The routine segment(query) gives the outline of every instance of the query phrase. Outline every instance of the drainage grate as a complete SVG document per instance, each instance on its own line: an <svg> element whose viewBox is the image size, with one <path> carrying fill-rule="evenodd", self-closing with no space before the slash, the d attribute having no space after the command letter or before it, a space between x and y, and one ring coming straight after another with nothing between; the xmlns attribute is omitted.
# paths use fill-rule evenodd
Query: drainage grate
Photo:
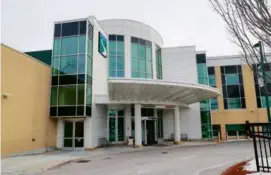
<svg viewBox="0 0 271 175"><path fill-rule="evenodd" d="M87 163L91 161L89 160L80 160L75 163Z"/></svg>
<svg viewBox="0 0 271 175"><path fill-rule="evenodd" d="M162 152L162 154L167 154L169 152Z"/></svg>

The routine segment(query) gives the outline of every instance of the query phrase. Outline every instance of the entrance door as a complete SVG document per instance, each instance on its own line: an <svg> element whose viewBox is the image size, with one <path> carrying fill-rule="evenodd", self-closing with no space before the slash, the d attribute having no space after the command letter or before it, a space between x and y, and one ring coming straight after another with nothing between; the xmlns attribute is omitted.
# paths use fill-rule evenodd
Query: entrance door
<svg viewBox="0 0 271 175"><path fill-rule="evenodd" d="M109 142L116 143L120 142L124 142L124 111L122 110L109 110L108 115L108 129L109 139L108 137Z"/></svg>
<svg viewBox="0 0 271 175"><path fill-rule="evenodd" d="M64 121L64 142L63 146L65 150L81 150L84 146L84 121Z"/></svg>
<svg viewBox="0 0 271 175"><path fill-rule="evenodd" d="M155 134L155 120L150 120L144 119L146 120L142 120L142 141L144 145L152 145L156 143L155 136L156 132Z"/></svg>

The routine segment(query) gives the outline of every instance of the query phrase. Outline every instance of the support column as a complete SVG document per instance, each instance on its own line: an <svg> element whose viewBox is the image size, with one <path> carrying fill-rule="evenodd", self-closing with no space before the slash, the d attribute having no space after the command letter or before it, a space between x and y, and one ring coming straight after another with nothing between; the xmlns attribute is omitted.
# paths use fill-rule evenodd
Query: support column
<svg viewBox="0 0 271 175"><path fill-rule="evenodd" d="M125 108L124 114L125 120L125 138L127 139L131 136L132 136L131 120L131 107L130 105L126 105Z"/></svg>
<svg viewBox="0 0 271 175"><path fill-rule="evenodd" d="M57 149L62 149L63 147L64 127L64 123L62 119L58 119L57 122L57 132L56 145Z"/></svg>
<svg viewBox="0 0 271 175"><path fill-rule="evenodd" d="M158 135L157 128L158 130L157 126L158 120L157 109L154 109L154 116L156 120L155 121L154 123L155 127L154 125L155 131L155 141L158 142Z"/></svg>
<svg viewBox="0 0 271 175"><path fill-rule="evenodd" d="M181 140L180 142L180 117L179 110L179 106L176 106L174 110L174 127L175 125L174 130L174 134L175 132L174 137L174 143L176 144L180 144Z"/></svg>
<svg viewBox="0 0 271 175"><path fill-rule="evenodd" d="M135 147L142 147L142 133L141 118L141 105L139 104L135 104L135 119L134 117L135 123Z"/></svg>

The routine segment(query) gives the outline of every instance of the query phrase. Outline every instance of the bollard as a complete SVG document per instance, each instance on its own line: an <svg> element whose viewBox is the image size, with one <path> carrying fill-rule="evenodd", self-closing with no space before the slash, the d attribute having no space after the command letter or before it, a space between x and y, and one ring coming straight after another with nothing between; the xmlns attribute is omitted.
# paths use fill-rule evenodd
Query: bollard
<svg viewBox="0 0 271 175"><path fill-rule="evenodd" d="M228 131L226 131L226 141L228 141Z"/></svg>
<svg viewBox="0 0 271 175"><path fill-rule="evenodd" d="M220 132L218 132L218 142L220 143L221 138L220 137Z"/></svg>
<svg viewBox="0 0 271 175"><path fill-rule="evenodd" d="M239 132L237 130L236 133L237 140L239 140Z"/></svg>

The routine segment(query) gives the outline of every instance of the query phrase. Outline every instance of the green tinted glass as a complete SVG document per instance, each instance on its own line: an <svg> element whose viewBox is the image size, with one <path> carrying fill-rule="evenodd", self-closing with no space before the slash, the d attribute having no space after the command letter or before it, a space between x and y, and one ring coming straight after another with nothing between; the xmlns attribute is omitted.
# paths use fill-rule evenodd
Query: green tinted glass
<svg viewBox="0 0 271 175"><path fill-rule="evenodd" d="M60 70L61 74L76 74L77 72L77 56L69 56L65 57L61 57L60 60Z"/></svg>
<svg viewBox="0 0 271 175"><path fill-rule="evenodd" d="M203 64L197 64L198 76L201 77L207 77L208 76L207 71L207 67L205 63L201 63Z"/></svg>
<svg viewBox="0 0 271 175"><path fill-rule="evenodd" d="M146 47L146 57L148 60L152 60L152 49L150 47Z"/></svg>
<svg viewBox="0 0 271 175"><path fill-rule="evenodd" d="M144 60L140 59L139 62L139 68L140 72L145 72L146 70L146 60Z"/></svg>
<svg viewBox="0 0 271 175"><path fill-rule="evenodd" d="M53 106L57 105L57 97L58 93L57 95L57 89L59 88L55 87L52 87L51 90L51 106Z"/></svg>
<svg viewBox="0 0 271 175"><path fill-rule="evenodd" d="M83 105L84 103L84 85L77 85L77 104L79 105Z"/></svg>
<svg viewBox="0 0 271 175"><path fill-rule="evenodd" d="M144 58L146 58L146 50L145 45L139 44L139 57Z"/></svg>
<svg viewBox="0 0 271 175"><path fill-rule="evenodd" d="M78 50L78 36L71 36L73 37L68 37L62 38L61 53L61 55L64 55L77 54Z"/></svg>
<svg viewBox="0 0 271 175"><path fill-rule="evenodd" d="M92 90L90 86L87 86L86 97L86 104L89 105L92 103Z"/></svg>
<svg viewBox="0 0 271 175"><path fill-rule="evenodd" d="M87 56L87 74L91 76L92 76L92 60L90 56Z"/></svg>
<svg viewBox="0 0 271 175"><path fill-rule="evenodd" d="M59 38L55 38L54 41L53 52L53 56L55 56L60 55L61 43L61 39Z"/></svg>
<svg viewBox="0 0 271 175"><path fill-rule="evenodd" d="M239 83L239 75L237 74L226 74L225 76L226 84L229 85L238 85Z"/></svg>
<svg viewBox="0 0 271 175"><path fill-rule="evenodd" d="M85 55L79 55L78 60L78 73L80 74L84 74L85 72Z"/></svg>
<svg viewBox="0 0 271 175"><path fill-rule="evenodd" d="M139 70L139 60L136 58L132 58L132 70Z"/></svg>
<svg viewBox="0 0 271 175"><path fill-rule="evenodd" d="M92 57L93 55L93 39L92 41L89 37L88 39L88 48L87 46L88 50L89 51L87 51L89 56Z"/></svg>
<svg viewBox="0 0 271 175"><path fill-rule="evenodd" d="M138 52L139 53L138 49L139 51L138 44L132 43L132 57L138 57L139 56Z"/></svg>
<svg viewBox="0 0 271 175"><path fill-rule="evenodd" d="M117 49L116 45L116 41L109 41L109 56L112 55L116 55L116 47Z"/></svg>
<svg viewBox="0 0 271 175"><path fill-rule="evenodd" d="M241 103L240 98L228 98L227 101L228 105L228 109L235 109L238 108L236 109L241 108Z"/></svg>
<svg viewBox="0 0 271 175"><path fill-rule="evenodd" d="M120 41L118 41L117 44L117 55L124 55L124 42Z"/></svg>
<svg viewBox="0 0 271 175"><path fill-rule="evenodd" d="M79 38L79 53L81 53L85 54L86 46L86 36L84 35L80 35Z"/></svg>
<svg viewBox="0 0 271 175"><path fill-rule="evenodd" d="M57 57L53 58L52 63L52 75L54 76L59 74L59 59L60 58Z"/></svg>
<svg viewBox="0 0 271 175"><path fill-rule="evenodd" d="M76 105L76 85L72 85L70 86L59 86L59 97L58 99L59 105Z"/></svg>

